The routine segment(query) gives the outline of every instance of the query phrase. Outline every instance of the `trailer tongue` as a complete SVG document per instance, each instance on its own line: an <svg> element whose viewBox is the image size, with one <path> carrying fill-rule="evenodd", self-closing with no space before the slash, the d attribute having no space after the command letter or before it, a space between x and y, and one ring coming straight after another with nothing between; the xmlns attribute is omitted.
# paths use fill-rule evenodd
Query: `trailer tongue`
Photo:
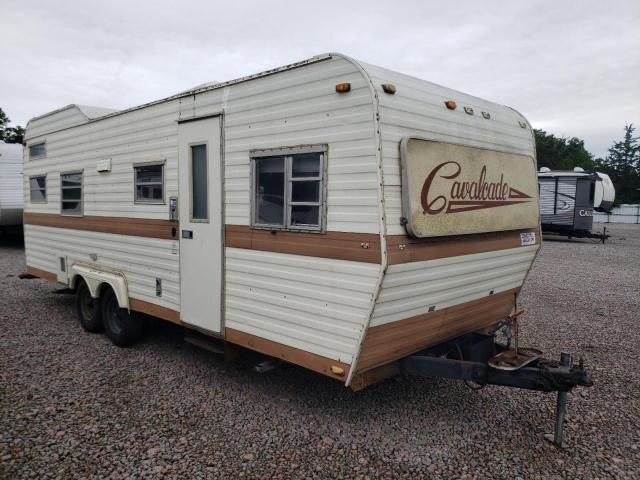
<svg viewBox="0 0 640 480"><path fill-rule="evenodd" d="M534 359L528 355L517 354L515 349L496 342L495 336L476 333L470 333L410 356L398 362L398 372L410 375L430 377L438 377L463 380L475 390L488 385L498 385L547 392L558 391L556 411L555 431L553 435L545 435L546 439L553 442L557 447L562 447L563 441L564 418L567 410L568 394L575 386L592 386L593 382L584 368L582 360L575 366L569 353L562 353L559 361L549 360L533 354ZM520 359L515 364L504 359ZM512 363L510 368L502 368L507 363Z"/></svg>

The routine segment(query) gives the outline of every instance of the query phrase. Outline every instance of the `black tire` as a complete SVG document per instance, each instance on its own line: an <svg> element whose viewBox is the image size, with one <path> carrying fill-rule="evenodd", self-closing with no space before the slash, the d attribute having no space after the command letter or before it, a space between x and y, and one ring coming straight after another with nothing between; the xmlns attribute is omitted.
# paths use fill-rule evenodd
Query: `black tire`
<svg viewBox="0 0 640 480"><path fill-rule="evenodd" d="M111 288L107 288L104 292L101 298L101 306L104 329L107 336L116 346L123 347L131 346L143 337L144 330L144 321L142 317L134 313L129 313L126 309L120 308L115 294Z"/></svg>
<svg viewBox="0 0 640 480"><path fill-rule="evenodd" d="M76 290L76 308L78 317L81 325L84 330L91 333L101 332L103 330L102 313L99 299L92 298L88 287L84 280L80 280Z"/></svg>

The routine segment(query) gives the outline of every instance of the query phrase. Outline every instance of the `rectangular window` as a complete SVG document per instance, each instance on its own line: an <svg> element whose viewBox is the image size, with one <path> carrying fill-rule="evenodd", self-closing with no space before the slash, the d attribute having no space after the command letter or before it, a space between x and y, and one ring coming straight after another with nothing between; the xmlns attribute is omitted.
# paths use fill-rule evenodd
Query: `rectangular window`
<svg viewBox="0 0 640 480"><path fill-rule="evenodd" d="M83 202L82 187L83 172L74 172L72 173L61 174L61 214L78 215L82 215L83 211Z"/></svg>
<svg viewBox="0 0 640 480"><path fill-rule="evenodd" d="M191 146L191 220L208 220L208 177L207 154L207 146L203 144L201 145L195 145Z"/></svg>
<svg viewBox="0 0 640 480"><path fill-rule="evenodd" d="M326 146L298 148L253 152L252 161L254 190L252 224L257 227L272 228L288 230L302 230L321 231L323 227L323 183Z"/></svg>
<svg viewBox="0 0 640 480"><path fill-rule="evenodd" d="M37 176L30 177L29 181L30 185L30 203L47 203L46 184L46 175L41 175Z"/></svg>
<svg viewBox="0 0 640 480"><path fill-rule="evenodd" d="M46 156L46 149L45 142L40 142L35 144L29 145L29 158L31 159L42 158Z"/></svg>
<svg viewBox="0 0 640 480"><path fill-rule="evenodd" d="M164 203L164 164L149 164L145 165L134 166L135 198L135 203L143 203L160 204Z"/></svg>

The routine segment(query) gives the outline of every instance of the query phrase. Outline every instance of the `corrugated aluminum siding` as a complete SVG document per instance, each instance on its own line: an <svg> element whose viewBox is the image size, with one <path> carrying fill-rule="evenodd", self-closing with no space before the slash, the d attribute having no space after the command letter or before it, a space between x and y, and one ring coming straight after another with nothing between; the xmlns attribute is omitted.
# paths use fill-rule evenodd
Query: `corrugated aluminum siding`
<svg viewBox="0 0 640 480"><path fill-rule="evenodd" d="M165 199L178 194L177 175L177 129L178 103L176 100L49 134L36 138L46 140L46 158L25 161L25 210L29 212L48 213L60 213L60 173L83 170L84 215L168 219L168 205L134 204L133 165L137 163L165 161ZM47 173L47 203L30 204L28 196L28 177ZM111 158L112 170L108 173L98 173L96 169L98 162Z"/></svg>
<svg viewBox="0 0 640 480"><path fill-rule="evenodd" d="M27 265L53 273L58 271L59 256L66 256L68 266L77 261L119 270L126 276L130 297L156 304L175 310L179 310L179 266L178 241L92 232L30 225L25 225L25 249ZM155 278L162 278L162 298L155 295ZM89 255L96 254L98 259L93 261Z"/></svg>
<svg viewBox="0 0 640 480"><path fill-rule="evenodd" d="M84 169L84 215L94 215L168 219L168 206L133 204L133 163L165 160L166 198L178 194L177 171L177 120L224 112L224 192L226 224L245 225L250 224L250 150L304 144L328 144L327 209L327 230L336 231L378 233L380 218L373 99L366 79L357 67L346 59L336 57L284 72L156 104L35 138L47 140L47 158L27 162L27 175L47 174L47 204L28 204L27 212L60 213L60 172ZM372 301L381 266L228 248L226 252L225 289L227 326L350 364ZM131 296L179 310L178 262L170 269L168 299L157 300L152 282L162 266L153 256L171 255L171 242L161 241L149 255L135 258L125 252L150 240L104 234L28 227L27 232L27 264L55 273L58 255L69 254L90 262L88 254L98 249L99 264L118 269L129 261L138 266L149 265L148 273L123 269L134 276ZM112 159L112 173L97 173L95 167L100 160ZM335 83L352 82L349 94L335 93ZM68 126L63 118L58 128Z"/></svg>
<svg viewBox="0 0 640 480"><path fill-rule="evenodd" d="M491 290L497 293L521 286L537 251L538 245L504 250L395 265L389 267L384 278L381 292L377 300L370 326L375 326L427 313L432 305L437 310L488 296Z"/></svg>
<svg viewBox="0 0 640 480"><path fill-rule="evenodd" d="M225 300L226 326L345 363L351 364L359 345L359 340L367 318L368 308L372 300L379 272L380 265L340 260L334 260L234 248L226 248L226 289Z"/></svg>
<svg viewBox="0 0 640 480"><path fill-rule="evenodd" d="M225 110L225 215L227 224L250 225L250 150L307 144L328 144L327 215L326 230L335 231L378 233L380 229L373 99L366 79L352 63L340 57L330 59L264 78L198 94L195 99L187 98L181 100L180 110L182 118L205 115ZM351 82L351 91L346 94L335 93L335 83Z"/></svg>
<svg viewBox="0 0 640 480"><path fill-rule="evenodd" d="M55 112L32 119L27 123L27 131L25 135L28 144L37 143L34 138L52 131L79 125L87 122L87 117L76 105L70 105Z"/></svg>
<svg viewBox="0 0 640 480"><path fill-rule="evenodd" d="M416 78L372 65L362 64L378 92L380 108L380 125L382 140L386 233L394 235L406 233L400 221L402 214L401 199L400 142L403 137L416 136L441 142L454 143L534 156L534 146L531 128L521 128L518 122L527 121L512 109ZM392 95L382 92L382 83L393 83L398 90ZM455 111L447 110L443 102L452 98L459 104ZM474 116L464 113L464 105L474 108ZM482 117L483 110L492 116L488 120Z"/></svg>

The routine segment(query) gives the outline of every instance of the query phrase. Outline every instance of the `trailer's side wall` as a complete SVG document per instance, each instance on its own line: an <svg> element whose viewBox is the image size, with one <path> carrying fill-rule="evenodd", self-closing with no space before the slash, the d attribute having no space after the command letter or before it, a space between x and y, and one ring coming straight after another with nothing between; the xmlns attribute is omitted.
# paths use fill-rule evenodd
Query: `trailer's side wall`
<svg viewBox="0 0 640 480"><path fill-rule="evenodd" d="M26 263L36 271L56 274L59 256L121 270L128 276L131 298L162 307L179 319L179 277L178 240L172 237L167 205L135 205L133 201L133 163L164 160L166 181L165 199L177 194L177 121L223 113L223 135L225 248L224 307L226 335L241 344L258 349L269 341L274 355L291 348L349 366L358 349L380 270L380 204L375 137L374 107L368 83L356 66L338 56L294 69L161 103L46 135L36 136L28 131L29 142L47 139L47 158L26 161L27 176L47 173L47 204L27 204ZM327 196L326 234L278 233L250 229L250 151L254 149L292 146L321 143L328 146L326 186ZM60 216L60 173L80 169L84 171L84 217ZM112 172L97 173L97 162L111 158ZM336 83L351 82L350 93L336 94ZM163 298L155 297L155 277L163 279Z"/></svg>
<svg viewBox="0 0 640 480"><path fill-rule="evenodd" d="M136 305L146 310L159 306L169 312L177 312L179 308L179 263L177 235L170 233L177 226L168 221L168 205L134 204L133 164L147 162L164 162L165 199L178 194L177 175L177 130L178 102L174 100L98 121L68 128L66 110L53 116L61 115L58 124L45 118L36 122L37 129L27 131L28 144L46 140L46 158L30 159L26 153L24 166L25 236L26 263L29 268L57 275L59 268L59 257L66 257L68 263L85 262L122 271L127 277L130 296ZM60 177L63 172L83 171L83 216L61 215ZM46 174L47 203L31 203L29 196L29 176ZM98 163L107 159L111 160L111 171L99 173L96 168ZM162 297L156 296L155 287L156 278L162 279L163 288ZM37 135L45 127L62 130L44 135ZM177 313L169 313L168 317L177 320Z"/></svg>
<svg viewBox="0 0 640 480"><path fill-rule="evenodd" d="M22 144L6 144L0 140L0 227L5 226L16 226L22 224L23 203L22 194Z"/></svg>
<svg viewBox="0 0 640 480"><path fill-rule="evenodd" d="M278 345L292 347L349 365L359 346L359 339L366 322L380 268L379 219L380 198L376 172L377 167L373 100L366 79L352 63L339 56L293 70L223 89L206 92L181 102L181 117L201 116L224 111L224 157L226 245L225 272L225 323L228 334L244 339L249 335L267 339ZM279 233L275 235L250 229L250 150L323 143L328 146L326 188L327 195L326 234ZM352 90L345 94L336 93L335 84L350 81Z"/></svg>

